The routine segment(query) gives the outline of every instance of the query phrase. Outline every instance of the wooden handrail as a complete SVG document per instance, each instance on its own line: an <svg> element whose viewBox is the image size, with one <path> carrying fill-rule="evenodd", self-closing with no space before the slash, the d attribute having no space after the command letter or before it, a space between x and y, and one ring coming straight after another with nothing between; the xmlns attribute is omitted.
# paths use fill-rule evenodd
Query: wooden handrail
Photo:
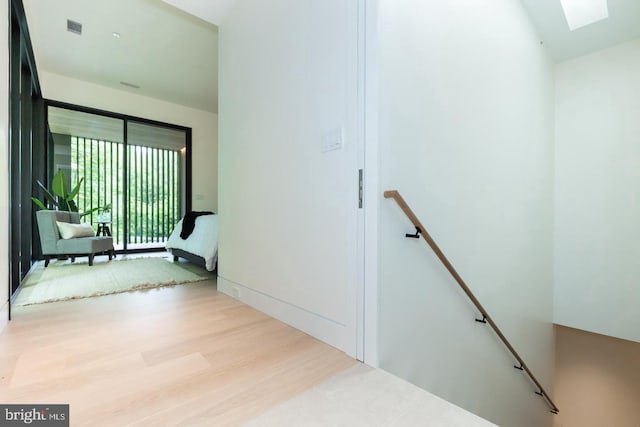
<svg viewBox="0 0 640 427"><path fill-rule="evenodd" d="M503 343L515 358L519 366L515 365L514 367L525 372L538 389L536 393L544 399L551 409L551 413L558 414L559 410L532 372L481 304L433 239L397 190L384 191L384 197L394 199L399 206L415 227L417 231L416 235L407 235L407 237L417 237L421 235L429 246L457 283L479 311L483 318L480 322L489 324Z"/></svg>

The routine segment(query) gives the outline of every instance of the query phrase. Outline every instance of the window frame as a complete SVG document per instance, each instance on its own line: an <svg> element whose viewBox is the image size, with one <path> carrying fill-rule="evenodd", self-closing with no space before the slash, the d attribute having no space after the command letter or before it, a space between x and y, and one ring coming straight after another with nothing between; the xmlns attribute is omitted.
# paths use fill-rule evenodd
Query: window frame
<svg viewBox="0 0 640 427"><path fill-rule="evenodd" d="M192 128L174 124L136 116L89 107L48 99L44 99L44 131L48 135L49 125L49 107L60 108L122 120L123 124L124 157L123 164L127 166L128 128L129 122L161 127L175 130L185 132L185 136L184 183L184 212L192 211ZM164 250L164 248L140 248L132 249L127 247L127 242L128 236L125 235L124 239L125 245L123 250L116 251L119 253L134 253L158 251ZM52 154L49 145L49 140L46 143L49 153L47 161L47 169L46 173L48 184L49 184L55 171ZM124 203L127 204L128 200L128 189L127 174L125 169L124 178Z"/></svg>

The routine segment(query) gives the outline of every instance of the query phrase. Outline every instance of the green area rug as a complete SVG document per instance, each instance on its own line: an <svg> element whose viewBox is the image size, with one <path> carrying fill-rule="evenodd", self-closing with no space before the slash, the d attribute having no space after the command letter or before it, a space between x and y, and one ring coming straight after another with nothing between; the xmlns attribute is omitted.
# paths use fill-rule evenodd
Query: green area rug
<svg viewBox="0 0 640 427"><path fill-rule="evenodd" d="M188 283L214 278L213 274L200 267L187 263L173 263L169 259L159 257L143 258L97 262L91 267L86 263L54 262L46 268L39 266L28 275L13 305L20 306L113 294L135 290Z"/></svg>

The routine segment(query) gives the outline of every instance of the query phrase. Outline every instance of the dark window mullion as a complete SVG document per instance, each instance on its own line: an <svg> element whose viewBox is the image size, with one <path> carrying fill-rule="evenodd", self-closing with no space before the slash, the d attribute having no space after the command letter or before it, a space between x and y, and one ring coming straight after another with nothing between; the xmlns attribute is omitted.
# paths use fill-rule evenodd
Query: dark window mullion
<svg viewBox="0 0 640 427"><path fill-rule="evenodd" d="M172 184L174 192L173 202L174 208L173 216L175 221L180 216L179 213L180 209L179 204L179 194L180 190L177 185L177 178L179 173L178 160L179 157L178 152L174 152L173 159L174 159L173 166L173 177Z"/></svg>
<svg viewBox="0 0 640 427"><path fill-rule="evenodd" d="M145 244L149 243L150 236L149 221L150 217L149 213L150 203L149 193L150 187L150 152L150 148L146 146L145 151L145 207Z"/></svg>
<svg viewBox="0 0 640 427"><path fill-rule="evenodd" d="M165 163L166 154L166 150L162 150L161 160L162 180L162 184L161 199L162 203L161 208L162 230L163 235L166 239L167 234L166 231L166 223L165 218L166 208L165 210L166 205L166 201L165 199L166 195L165 191L166 177Z"/></svg>
<svg viewBox="0 0 640 427"><path fill-rule="evenodd" d="M169 170L169 199L170 207L169 218L171 223L175 226L176 220L174 213L175 208L174 197L175 193L174 178L174 158L175 152L171 151L169 154L169 164L168 162Z"/></svg>
<svg viewBox="0 0 640 427"><path fill-rule="evenodd" d="M139 194L138 189L138 176L139 172L138 163L138 147L136 146L133 151L134 157L134 164L133 168L134 172L134 189L135 193L134 200L134 207L135 213L133 214L135 222L134 223L135 227L134 228L134 239L133 243L137 243L138 239L138 218L139 214L138 203L138 198Z"/></svg>
<svg viewBox="0 0 640 427"><path fill-rule="evenodd" d="M150 197L151 201L151 241L156 244L157 240L157 226L156 221L157 217L156 210L156 201L155 197L156 179L156 169L157 165L155 160L156 150L155 148L152 148L151 166L152 174L151 193Z"/></svg>
<svg viewBox="0 0 640 427"><path fill-rule="evenodd" d="M90 151L89 155L90 159L89 172L89 176L91 180L89 190L90 188L90 199L89 210L93 208L93 178L92 180L94 173L93 163L94 149L94 141L95 140L91 139L90 147Z"/></svg>
<svg viewBox="0 0 640 427"><path fill-rule="evenodd" d="M144 195L145 205L144 209L145 215L145 240L143 243L147 244L149 241L149 180L149 148L145 146L144 165L145 170L144 179Z"/></svg>
<svg viewBox="0 0 640 427"><path fill-rule="evenodd" d="M116 228L117 219L114 218L113 202L114 186L114 181L113 158L113 147L114 143L110 141L109 146L109 163L110 185L110 190L109 204L111 207L111 229L112 235L114 239L114 245L118 243L117 234L117 226Z"/></svg>
<svg viewBox="0 0 640 427"><path fill-rule="evenodd" d="M148 155L147 162L149 166L150 174L147 179L148 179L147 188L147 198L148 200L147 207L149 215L147 221L149 229L148 234L148 243L154 242L153 235L153 230L154 226L153 221L154 218L153 213L153 186L154 180L153 157L153 148L148 148Z"/></svg>
<svg viewBox="0 0 640 427"><path fill-rule="evenodd" d="M153 226L155 242L160 242L160 234L159 229L160 225L159 218L159 205L158 190L159 180L158 157L159 149L154 149L154 169L153 167L154 175L154 181L155 181L152 194L153 196L154 218L154 228Z"/></svg>
<svg viewBox="0 0 640 427"><path fill-rule="evenodd" d="M87 192L87 188L86 173L87 169L86 165L87 159L87 149L86 138L82 138L83 142L83 177L85 177L85 181L83 183L83 211L86 210Z"/></svg>
<svg viewBox="0 0 640 427"><path fill-rule="evenodd" d="M101 160L100 151L101 141L97 140L96 143L96 164L97 162L96 169L97 178L96 185L97 185L96 190L97 196L96 207L100 207L100 202L101 190L100 185L101 181L100 170L100 158ZM93 212L91 215L91 222L93 222ZM94 184L92 181L92 188Z"/></svg>
<svg viewBox="0 0 640 427"><path fill-rule="evenodd" d="M103 154L101 159L102 167L103 165L104 186L103 203L103 207L107 205L110 197L110 192L111 190L108 179L112 178L107 174L107 166L108 162L107 149L109 144L110 146L110 141L102 141L103 149Z"/></svg>

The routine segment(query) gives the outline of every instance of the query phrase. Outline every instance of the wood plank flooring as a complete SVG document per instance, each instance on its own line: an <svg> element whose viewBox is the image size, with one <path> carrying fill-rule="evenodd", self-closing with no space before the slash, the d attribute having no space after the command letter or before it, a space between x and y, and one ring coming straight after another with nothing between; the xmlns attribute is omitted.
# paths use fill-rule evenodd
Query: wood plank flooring
<svg viewBox="0 0 640 427"><path fill-rule="evenodd" d="M70 403L71 426L235 426L256 417L270 408L354 365L355 361L339 351L307 335L216 291L215 279L192 284L79 300L15 308L12 321L0 335L0 403Z"/></svg>

